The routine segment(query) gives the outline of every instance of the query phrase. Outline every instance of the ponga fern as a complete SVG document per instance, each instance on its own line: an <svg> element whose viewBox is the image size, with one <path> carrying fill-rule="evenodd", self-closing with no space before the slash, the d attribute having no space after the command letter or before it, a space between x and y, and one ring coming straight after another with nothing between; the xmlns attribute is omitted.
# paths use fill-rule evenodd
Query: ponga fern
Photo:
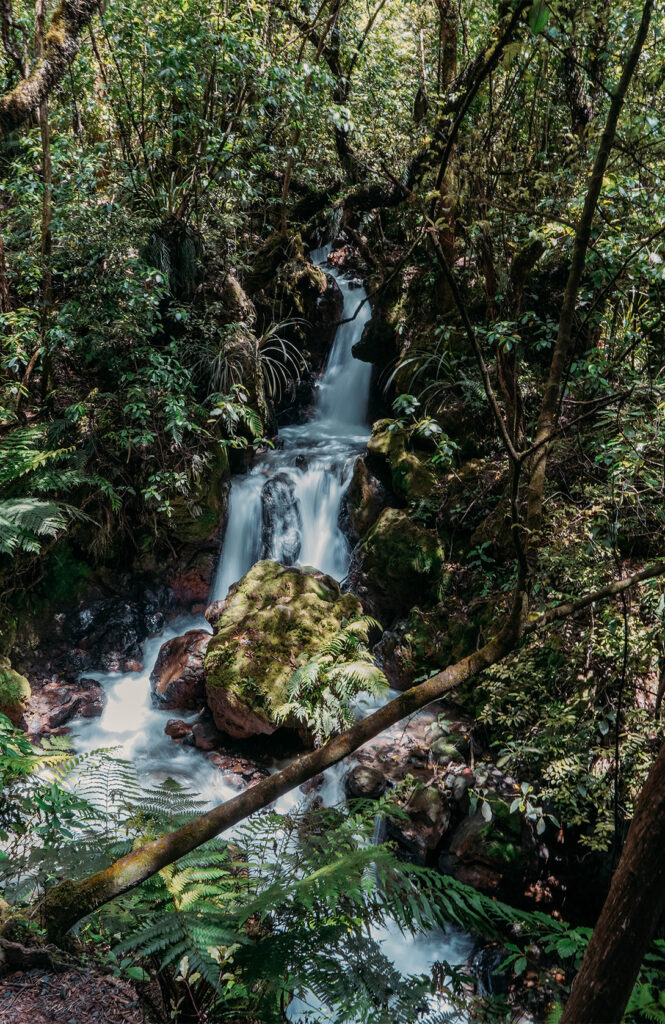
<svg viewBox="0 0 665 1024"><path fill-rule="evenodd" d="M370 630L380 625L367 615L349 622L319 649L316 654L294 672L287 686L287 702L277 709L278 720L295 719L312 734L315 744L319 745L333 734L347 728L353 721L355 704L360 694L378 697L387 692L388 684L384 675L376 666L367 646Z"/></svg>

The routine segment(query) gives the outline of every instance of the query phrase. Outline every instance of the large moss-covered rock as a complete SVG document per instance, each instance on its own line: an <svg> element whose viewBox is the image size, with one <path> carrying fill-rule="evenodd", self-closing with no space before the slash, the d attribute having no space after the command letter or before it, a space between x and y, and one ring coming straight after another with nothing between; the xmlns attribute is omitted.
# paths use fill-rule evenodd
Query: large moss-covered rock
<svg viewBox="0 0 665 1024"><path fill-rule="evenodd" d="M441 579L444 556L437 534L416 522L407 510L387 508L355 551L351 575L356 591L366 598L378 614L398 614L415 604L420 604L434 599Z"/></svg>
<svg viewBox="0 0 665 1024"><path fill-rule="evenodd" d="M265 560L256 564L230 591L226 600L208 611L215 632L207 648L204 664L208 704L219 729L237 738L273 733L279 726L274 711L286 701L286 688L294 670L316 652L324 642L340 629L343 620L355 617L361 613L360 601L350 594L342 594L338 585L333 579L310 568L288 568L275 561Z"/></svg>
<svg viewBox="0 0 665 1024"><path fill-rule="evenodd" d="M392 487L396 494L410 501L415 501L431 497L437 486L436 476L409 447L409 430L400 428L392 420L379 420L375 425L368 446L370 456L386 464L390 471Z"/></svg>
<svg viewBox="0 0 665 1024"><path fill-rule="evenodd" d="M31 688L27 678L14 670L7 658L1 657L0 662L0 712L8 717L14 725L25 726L25 714L28 708L31 695Z"/></svg>

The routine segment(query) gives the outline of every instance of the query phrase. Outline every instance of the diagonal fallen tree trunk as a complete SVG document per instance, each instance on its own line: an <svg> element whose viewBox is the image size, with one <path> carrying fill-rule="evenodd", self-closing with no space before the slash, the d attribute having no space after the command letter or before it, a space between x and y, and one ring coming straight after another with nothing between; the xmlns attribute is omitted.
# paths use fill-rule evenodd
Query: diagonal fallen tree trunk
<svg viewBox="0 0 665 1024"><path fill-rule="evenodd" d="M320 748L299 756L285 768L176 830L129 853L108 867L81 881L65 880L49 890L39 907L41 921L51 939L57 941L80 919L114 898L134 888L163 868L257 811L270 805L274 800L339 762L386 729L438 699L487 668L499 662L515 649L523 637L572 615L599 601L612 597L638 584L665 574L665 561L659 561L638 572L614 581L603 588L549 610L529 623L522 622L521 597L514 601L513 610L500 632L479 650L407 691Z"/></svg>
<svg viewBox="0 0 665 1024"><path fill-rule="evenodd" d="M45 37L43 53L28 77L24 79L11 91L0 97L0 140L27 121L47 98L53 89L66 76L72 60L77 53L80 45L80 35L100 5L100 0L61 0L53 15Z"/></svg>

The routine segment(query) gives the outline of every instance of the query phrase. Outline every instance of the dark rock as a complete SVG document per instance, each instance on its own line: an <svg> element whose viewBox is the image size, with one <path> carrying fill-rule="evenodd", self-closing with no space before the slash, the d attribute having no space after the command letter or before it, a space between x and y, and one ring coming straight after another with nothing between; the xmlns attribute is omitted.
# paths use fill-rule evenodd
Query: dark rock
<svg viewBox="0 0 665 1024"><path fill-rule="evenodd" d="M216 749L224 739L223 734L219 732L212 721L208 719L202 719L194 723L192 730L194 745L199 749L205 751L212 751Z"/></svg>
<svg viewBox="0 0 665 1024"><path fill-rule="evenodd" d="M26 724L29 733L34 736L43 736L67 731L61 728L77 716L88 718L100 716L105 706L106 697L103 687L97 680L85 678L72 682L53 675L52 677L33 680L30 703L26 716Z"/></svg>
<svg viewBox="0 0 665 1024"><path fill-rule="evenodd" d="M294 481L285 473L278 473L267 481L263 488L261 499L263 527L262 534L263 558L271 558L285 565L293 565L297 560L301 549L302 521L299 502L295 497Z"/></svg>
<svg viewBox="0 0 665 1024"><path fill-rule="evenodd" d="M166 734L175 740L178 741L189 735L192 731L192 726L182 720L174 719L169 719L164 730Z"/></svg>
<svg viewBox="0 0 665 1024"><path fill-rule="evenodd" d="M212 581L218 560L219 549L215 546L202 549L198 551L189 558L182 561L180 565L169 574L168 581L177 603L184 606L188 606L194 603L207 601Z"/></svg>
<svg viewBox="0 0 665 1024"><path fill-rule="evenodd" d="M378 617L395 615L419 603L433 598L440 584L444 558L440 542L435 532L420 525L406 510L386 508L354 551L349 576L350 587Z"/></svg>
<svg viewBox="0 0 665 1024"><path fill-rule="evenodd" d="M200 709L205 701L205 690L203 668L204 655L210 640L210 634L203 630L190 630L183 636L177 637L163 644L150 677L151 685L151 698L154 705L162 709Z"/></svg>
<svg viewBox="0 0 665 1024"><path fill-rule="evenodd" d="M352 798L378 799L385 791L388 782L384 775L379 769L364 765L357 764L349 771L345 778L345 787L347 795Z"/></svg>
<svg viewBox="0 0 665 1024"><path fill-rule="evenodd" d="M123 668L125 672L139 672L143 670L143 663L135 659L129 659L125 661Z"/></svg>
<svg viewBox="0 0 665 1024"><path fill-rule="evenodd" d="M510 975L508 971L500 972L499 968L510 954L506 949L492 942L492 944L483 946L475 952L470 962L470 971L477 980L478 994L482 996L487 996L504 994L509 990Z"/></svg>
<svg viewBox="0 0 665 1024"><path fill-rule="evenodd" d="M393 819L387 823L387 835L396 841L408 860L423 865L427 863L431 855L440 844L450 825L451 815L448 793L435 786L417 787L403 807L408 816L407 820Z"/></svg>
<svg viewBox="0 0 665 1024"><path fill-rule="evenodd" d="M342 503L341 512L341 522L343 527L348 524L348 533L355 542L363 537L374 524L387 503L387 491L381 482L371 474L364 459L360 456L355 463L352 478Z"/></svg>

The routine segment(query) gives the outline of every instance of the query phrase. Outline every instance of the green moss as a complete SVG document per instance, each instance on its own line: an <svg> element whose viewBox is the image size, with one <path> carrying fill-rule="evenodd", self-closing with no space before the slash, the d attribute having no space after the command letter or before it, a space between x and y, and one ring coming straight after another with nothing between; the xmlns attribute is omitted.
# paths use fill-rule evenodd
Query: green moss
<svg viewBox="0 0 665 1024"><path fill-rule="evenodd" d="M29 682L26 677L12 669L9 659L2 657L0 661L0 712L5 715L15 724L19 724L27 707L31 696L31 690Z"/></svg>
<svg viewBox="0 0 665 1024"><path fill-rule="evenodd" d="M343 621L361 614L360 602L353 595L341 593L339 586L333 579L310 568L286 568L277 562L265 560L256 564L231 591L215 627L215 634L209 644L204 663L208 701L214 714L217 694L223 694L226 702L247 708L269 725L275 726L274 710L286 701L286 688L294 669L307 660L325 641L339 630Z"/></svg>
<svg viewBox="0 0 665 1024"><path fill-rule="evenodd" d="M392 485L394 492L412 502L429 498L436 489L437 483L436 476L409 447L409 431L405 429L389 429L395 425L391 420L380 420L375 425L368 447L369 454L384 460L390 468Z"/></svg>
<svg viewBox="0 0 665 1024"><path fill-rule="evenodd" d="M212 459L203 473L196 492L193 497L193 504L201 510L199 515L191 515L192 502L188 503L182 498L177 498L172 501L173 511L171 522L173 529L181 540L190 543L205 540L215 533L223 517L226 499L226 491L223 485L229 471L228 457L224 448L219 446L215 449Z"/></svg>
<svg viewBox="0 0 665 1024"><path fill-rule="evenodd" d="M362 568L368 577L372 588L382 594L393 606L410 605L435 597L441 577L444 555L437 534L415 522L408 511L390 508L385 509L362 543L360 549Z"/></svg>

